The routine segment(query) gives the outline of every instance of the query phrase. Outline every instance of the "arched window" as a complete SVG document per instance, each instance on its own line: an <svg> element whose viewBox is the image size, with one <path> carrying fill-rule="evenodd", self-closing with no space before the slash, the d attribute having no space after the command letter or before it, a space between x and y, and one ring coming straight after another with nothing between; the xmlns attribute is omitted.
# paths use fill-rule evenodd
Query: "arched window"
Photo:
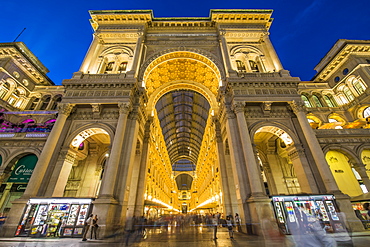
<svg viewBox="0 0 370 247"><path fill-rule="evenodd" d="M40 106L40 110L46 110L47 106L48 106L51 99L51 96L46 96L42 103L41 108Z"/></svg>
<svg viewBox="0 0 370 247"><path fill-rule="evenodd" d="M312 95L312 98L315 103L316 107L323 107L319 99L316 95Z"/></svg>
<svg viewBox="0 0 370 247"><path fill-rule="evenodd" d="M236 60L237 70L240 72L245 72L246 70L244 63L240 60Z"/></svg>
<svg viewBox="0 0 370 247"><path fill-rule="evenodd" d="M40 98L34 98L31 103L29 109L30 110L35 110L40 100Z"/></svg>
<svg viewBox="0 0 370 247"><path fill-rule="evenodd" d="M251 60L249 60L250 67L252 72L259 72L260 71L258 65L255 61Z"/></svg>
<svg viewBox="0 0 370 247"><path fill-rule="evenodd" d="M14 90L14 91L8 99L8 103L12 105L15 105L19 98L20 94L19 90Z"/></svg>
<svg viewBox="0 0 370 247"><path fill-rule="evenodd" d="M364 85L359 79L356 78L352 80L352 82L353 86L359 95L364 93L366 89L366 87Z"/></svg>
<svg viewBox="0 0 370 247"><path fill-rule="evenodd" d="M60 95L58 95L54 98L53 103L50 109L53 110L57 110L58 103L60 103L62 99L62 96Z"/></svg>
<svg viewBox="0 0 370 247"><path fill-rule="evenodd" d="M105 69L105 72L109 72L113 71L114 63L115 62L108 62Z"/></svg>
<svg viewBox="0 0 370 247"><path fill-rule="evenodd" d="M118 71L119 73L123 73L127 71L127 66L128 62L121 62L119 66Z"/></svg>
<svg viewBox="0 0 370 247"><path fill-rule="evenodd" d="M10 84L7 82L6 82L1 86L0 91L0 98L4 98L6 94L7 94L10 89Z"/></svg>
<svg viewBox="0 0 370 247"><path fill-rule="evenodd" d="M343 92L346 96L348 98L349 102L353 101L355 98L353 94L350 89L346 86L344 87L343 88Z"/></svg>
<svg viewBox="0 0 370 247"><path fill-rule="evenodd" d="M325 101L329 107L335 107L334 100L333 102L332 96L324 95L323 97Z"/></svg>
<svg viewBox="0 0 370 247"><path fill-rule="evenodd" d="M312 106L308 99L305 95L301 95L301 97L306 107L312 107Z"/></svg>

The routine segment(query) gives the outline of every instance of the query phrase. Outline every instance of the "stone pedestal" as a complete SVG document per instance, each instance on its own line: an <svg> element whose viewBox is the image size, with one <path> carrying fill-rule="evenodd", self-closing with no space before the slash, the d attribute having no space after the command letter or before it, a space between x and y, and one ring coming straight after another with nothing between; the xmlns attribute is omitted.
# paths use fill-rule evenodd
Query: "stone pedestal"
<svg viewBox="0 0 370 247"><path fill-rule="evenodd" d="M120 219L119 217L115 217L115 215L119 215L117 212L119 207L118 202L113 198L100 198L98 199L97 199L93 202L94 206L93 210L93 214L98 216L99 234L99 238L103 238L112 234L120 227L124 227L120 225Z"/></svg>

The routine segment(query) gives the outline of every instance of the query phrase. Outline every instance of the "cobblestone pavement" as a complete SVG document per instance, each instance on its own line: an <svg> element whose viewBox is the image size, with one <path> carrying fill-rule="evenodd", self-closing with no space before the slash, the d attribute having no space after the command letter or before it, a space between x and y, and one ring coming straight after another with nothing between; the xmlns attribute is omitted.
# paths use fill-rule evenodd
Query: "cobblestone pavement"
<svg viewBox="0 0 370 247"><path fill-rule="evenodd" d="M234 232L234 239L230 239L227 230L219 227L216 240L212 239L213 235L211 230L207 228L197 227L187 227L185 228L174 228L150 230L149 229L145 237L137 234L127 235L119 235L114 238L83 241L81 239L69 238L0 238L0 246L19 246L30 247L53 246L73 247L78 246L107 246L111 247L120 246L145 247L268 247L272 246L285 247L290 247L295 246L290 235L279 241L266 241L257 236L250 236L242 233ZM370 242L370 231L361 232L353 234L352 238L355 247L368 247Z"/></svg>

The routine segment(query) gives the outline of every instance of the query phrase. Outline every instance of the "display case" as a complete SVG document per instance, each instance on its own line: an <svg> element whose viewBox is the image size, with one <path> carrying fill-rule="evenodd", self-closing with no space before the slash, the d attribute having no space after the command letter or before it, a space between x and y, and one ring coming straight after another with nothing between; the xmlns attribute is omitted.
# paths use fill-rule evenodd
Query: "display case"
<svg viewBox="0 0 370 247"><path fill-rule="evenodd" d="M87 215L89 215L92 210L91 204L92 199L63 198L59 199L52 198L50 199L30 199L26 207L23 215L16 231L15 236L46 237L81 237L84 229Z"/></svg>
<svg viewBox="0 0 370 247"><path fill-rule="evenodd" d="M340 231L343 227L336 210L335 201L335 197L332 195L294 195L290 196L272 196L272 202L278 225L282 232L286 234L291 234L291 229L289 228L293 226L296 227L303 223L302 217L304 217L307 224L308 223L318 220L323 227L324 228L332 229L335 231Z"/></svg>

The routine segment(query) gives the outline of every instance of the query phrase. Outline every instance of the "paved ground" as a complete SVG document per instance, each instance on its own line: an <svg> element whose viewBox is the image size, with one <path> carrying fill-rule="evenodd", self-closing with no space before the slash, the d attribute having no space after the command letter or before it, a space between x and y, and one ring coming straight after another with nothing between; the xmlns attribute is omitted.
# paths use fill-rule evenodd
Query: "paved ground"
<svg viewBox="0 0 370 247"><path fill-rule="evenodd" d="M268 247L272 246L287 247L295 246L290 235L280 241L266 241L257 236L250 236L236 232L233 240L229 238L226 228L219 228L217 235L218 239L212 240L212 233L208 228L194 227L188 227L184 229L170 228L168 230L162 229L152 230L148 231L147 236L143 238L136 235L132 235L128 238L125 236L118 236L114 238L107 239L91 240L84 242L80 239L64 238L19 238L0 238L0 246L22 246L26 247L57 246L69 247L82 246L107 246L111 247L120 246L145 247ZM352 238L355 247L366 247L370 246L370 231L353 234Z"/></svg>

